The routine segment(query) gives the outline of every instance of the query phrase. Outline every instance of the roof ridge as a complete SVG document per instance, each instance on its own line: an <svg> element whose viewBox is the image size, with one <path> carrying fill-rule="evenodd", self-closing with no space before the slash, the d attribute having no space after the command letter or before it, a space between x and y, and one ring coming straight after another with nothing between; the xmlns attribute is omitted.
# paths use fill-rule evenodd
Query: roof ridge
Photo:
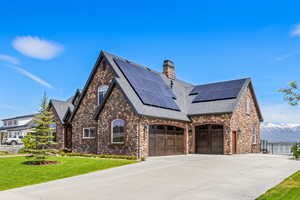
<svg viewBox="0 0 300 200"><path fill-rule="evenodd" d="M195 87L198 86L202 86L214 84L225 83L235 81L244 80L248 80L246 79L251 80L251 78L249 77L245 78L235 79L231 80L223 81L212 82L203 84L195 85Z"/></svg>
<svg viewBox="0 0 300 200"><path fill-rule="evenodd" d="M151 72L158 73L156 74L167 76L162 72L161 72L154 70L153 69L146 66L144 66L140 64L134 62L125 58L118 56L115 55L107 52L106 51L102 51L105 53L117 58L130 63L133 64L138 67L142 68ZM195 85L186 81L176 78L175 81L178 81L191 86L195 86Z"/></svg>

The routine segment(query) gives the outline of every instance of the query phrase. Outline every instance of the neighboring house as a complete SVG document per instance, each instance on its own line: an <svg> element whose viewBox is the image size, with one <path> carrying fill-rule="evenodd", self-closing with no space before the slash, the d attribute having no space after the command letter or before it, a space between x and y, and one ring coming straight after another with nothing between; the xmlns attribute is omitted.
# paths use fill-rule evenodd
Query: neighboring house
<svg viewBox="0 0 300 200"><path fill-rule="evenodd" d="M72 144L71 125L68 121L67 119L71 114L73 111L74 107L78 102L81 92L79 89L77 89L75 95L66 100L66 101L51 99L49 103L49 110L51 110L54 116L55 125L55 129L56 135L56 142L58 143L58 147L61 149L66 148L71 148Z"/></svg>
<svg viewBox="0 0 300 200"><path fill-rule="evenodd" d="M34 124L32 120L34 118L35 114L30 114L32 115L27 115L14 117L12 118L2 119L3 125L4 126L0 127L1 137L1 142L2 142L7 138L17 138L18 136L22 136L24 137L28 132L32 132L32 128L34 127Z"/></svg>
<svg viewBox="0 0 300 200"><path fill-rule="evenodd" d="M260 152L260 124L263 120L250 78L199 85L195 85L179 80L176 76L174 64L168 60L164 61L162 73L144 67L122 58L102 51L82 91L74 97L76 103L68 101L64 102L51 100L51 107L55 109L57 120L57 129L63 129L57 132L57 137L61 147L69 146L75 152L103 154L111 154L134 155L138 157L157 156L194 153L223 154L228 154ZM199 74L200 78L206 74Z"/></svg>

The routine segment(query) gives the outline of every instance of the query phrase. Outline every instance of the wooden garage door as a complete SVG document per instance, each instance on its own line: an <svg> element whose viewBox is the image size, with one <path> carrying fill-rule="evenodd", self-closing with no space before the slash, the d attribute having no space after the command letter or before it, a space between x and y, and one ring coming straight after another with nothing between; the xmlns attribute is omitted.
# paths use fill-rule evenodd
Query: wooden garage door
<svg viewBox="0 0 300 200"><path fill-rule="evenodd" d="M203 125L201 126L197 126L195 130L196 130L196 153L211 154L223 154L224 143L223 134L223 126L221 125Z"/></svg>
<svg viewBox="0 0 300 200"><path fill-rule="evenodd" d="M181 128L176 127L172 126L158 125L153 125L149 127L149 156L155 156L174 155L183 154L184 152L184 130Z"/></svg>

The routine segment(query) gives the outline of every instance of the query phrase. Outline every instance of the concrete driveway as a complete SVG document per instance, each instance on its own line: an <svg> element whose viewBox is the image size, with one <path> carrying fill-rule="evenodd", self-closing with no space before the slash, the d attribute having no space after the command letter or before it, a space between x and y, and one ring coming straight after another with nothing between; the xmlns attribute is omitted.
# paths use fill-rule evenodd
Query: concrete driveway
<svg viewBox="0 0 300 200"><path fill-rule="evenodd" d="M0 199L11 200L100 200L114 200L118 199L123 200L190 200L194 199L213 200L252 200L268 189L272 187L294 172L300 169L300 161L289 160L287 156L281 156L253 154L228 156L222 155L192 155L180 156L154 157L150 158L145 162L97 172L36 185L0 192Z"/></svg>

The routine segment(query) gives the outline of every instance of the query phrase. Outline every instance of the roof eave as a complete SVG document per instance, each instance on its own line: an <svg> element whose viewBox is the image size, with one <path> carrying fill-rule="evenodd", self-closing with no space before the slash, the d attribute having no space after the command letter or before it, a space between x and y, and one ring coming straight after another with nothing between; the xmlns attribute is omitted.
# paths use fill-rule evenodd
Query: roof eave
<svg viewBox="0 0 300 200"><path fill-rule="evenodd" d="M87 80L85 85L79 98L79 100L72 113L69 121L72 121L80 105L83 98L84 98L85 94L86 93L90 83L97 69L97 68L101 61L103 57L104 56L103 51L101 51L98 57L96 62L93 67L92 71L89 76L88 80Z"/></svg>
<svg viewBox="0 0 300 200"><path fill-rule="evenodd" d="M215 115L226 114L230 114L234 113L231 111L227 111L229 112L215 112L207 113L193 114L189 114L186 116L190 117L204 115Z"/></svg>

